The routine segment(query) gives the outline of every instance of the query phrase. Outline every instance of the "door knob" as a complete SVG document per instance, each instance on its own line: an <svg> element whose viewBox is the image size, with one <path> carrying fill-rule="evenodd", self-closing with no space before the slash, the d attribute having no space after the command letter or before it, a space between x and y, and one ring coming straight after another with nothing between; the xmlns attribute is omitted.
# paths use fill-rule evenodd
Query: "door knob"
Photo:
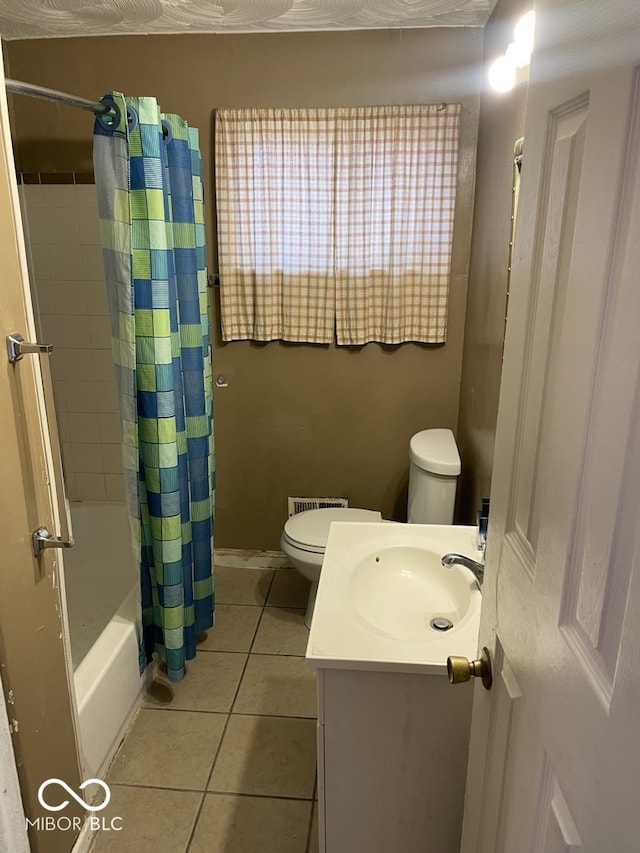
<svg viewBox="0 0 640 853"><path fill-rule="evenodd" d="M473 677L480 677L483 685L489 691L492 685L492 670L489 650L484 646L480 659L471 661L464 657L458 656L449 656L447 659L447 670L449 681L453 685L469 681Z"/></svg>

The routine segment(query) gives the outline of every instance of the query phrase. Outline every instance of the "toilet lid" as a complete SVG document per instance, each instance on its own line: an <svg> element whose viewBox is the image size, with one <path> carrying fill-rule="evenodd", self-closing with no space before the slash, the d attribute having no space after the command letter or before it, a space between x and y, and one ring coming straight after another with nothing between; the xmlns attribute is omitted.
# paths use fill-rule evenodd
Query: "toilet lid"
<svg viewBox="0 0 640 853"><path fill-rule="evenodd" d="M303 549L318 549L322 552L326 546L330 526L334 521L355 522L378 522L382 521L380 512L353 508L324 508L304 511L296 514L289 518L284 527L284 534L291 543Z"/></svg>

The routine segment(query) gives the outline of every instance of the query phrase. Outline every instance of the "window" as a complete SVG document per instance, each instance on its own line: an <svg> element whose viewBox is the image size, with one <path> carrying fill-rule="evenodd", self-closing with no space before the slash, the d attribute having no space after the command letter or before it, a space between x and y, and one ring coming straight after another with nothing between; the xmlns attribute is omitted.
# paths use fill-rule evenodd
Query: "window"
<svg viewBox="0 0 640 853"><path fill-rule="evenodd" d="M254 109L218 111L216 119L216 188L223 339L284 340L329 343L336 334L338 344L362 344L373 340L391 344L409 341L441 342L445 341L457 166L459 104L328 109Z"/></svg>

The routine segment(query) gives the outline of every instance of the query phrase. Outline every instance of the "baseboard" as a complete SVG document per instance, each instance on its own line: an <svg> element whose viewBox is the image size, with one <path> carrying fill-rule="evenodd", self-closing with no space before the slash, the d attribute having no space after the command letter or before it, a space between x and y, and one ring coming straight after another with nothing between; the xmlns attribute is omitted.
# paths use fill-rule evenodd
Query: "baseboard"
<svg viewBox="0 0 640 853"><path fill-rule="evenodd" d="M282 551L256 550L230 549L215 549L214 554L214 565L229 567L248 568L291 568L287 558Z"/></svg>

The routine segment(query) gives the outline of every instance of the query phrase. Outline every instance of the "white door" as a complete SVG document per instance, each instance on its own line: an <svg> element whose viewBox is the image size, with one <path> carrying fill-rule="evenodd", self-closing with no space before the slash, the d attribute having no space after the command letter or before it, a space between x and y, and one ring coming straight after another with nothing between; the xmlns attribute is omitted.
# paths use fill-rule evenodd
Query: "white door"
<svg viewBox="0 0 640 853"><path fill-rule="evenodd" d="M537 4L536 43L531 67L522 176L498 424L480 643L492 651L495 681L491 693L476 685L462 851L466 853L555 853L584 850L593 853L635 853L640 850L640 10L639 0L542 0Z"/></svg>

